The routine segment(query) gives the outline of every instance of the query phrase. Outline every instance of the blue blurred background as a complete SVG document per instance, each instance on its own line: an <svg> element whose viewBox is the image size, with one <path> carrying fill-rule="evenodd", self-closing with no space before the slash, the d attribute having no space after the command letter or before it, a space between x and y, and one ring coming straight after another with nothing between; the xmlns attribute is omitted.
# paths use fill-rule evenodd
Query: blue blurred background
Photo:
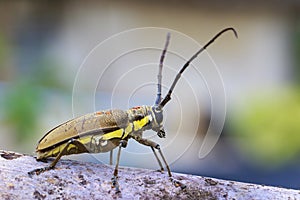
<svg viewBox="0 0 300 200"><path fill-rule="evenodd" d="M173 171L255 183L300 189L300 19L300 3L296 1L269 0L265 1L234 1L226 2L217 0L208 2L204 1L92 1L79 1L0 1L0 149L11 150L33 154L38 140L49 130L55 126L73 117L72 95L75 78L81 64L91 50L102 41L119 32L138 27L161 27L180 31L202 44L223 28L230 26L235 27L240 36L237 41L231 36L225 36L208 50L219 69L223 79L227 98L227 112L225 125L220 139L212 151L203 159L199 159L198 153L201 142L206 132L210 119L209 111L200 113L200 121L195 117L192 108L189 116L182 116L189 123L200 125L195 138L182 134L182 140L192 140L191 145L170 165ZM95 99L97 110L108 109L113 83L107 81L97 88ZM154 158L151 162L153 166L143 161L132 164L134 158L123 156L120 164L129 166L157 168ZM137 104L151 104L155 97L155 93L141 95ZM118 100L122 101L122 89L125 95L128 91L125 86L120 88ZM178 95L184 105L189 104L189 98ZM158 41L152 41L163 46L165 35ZM150 78L156 81L156 68ZM202 111L209 106L204 103L200 106ZM86 156L80 160L96 161ZM111 74L118 74L118 65ZM112 48L120 48L124 45L120 43ZM136 151L146 148L138 145ZM90 102L83 99L82 106ZM176 37L171 40L171 45L176 42ZM142 73L134 76L143 77ZM145 40L151 36L145 35ZM182 65L178 63L177 70ZM137 84L133 81L127 84ZM156 56L158 61L160 52ZM197 81L190 81L197 85ZM185 75L189 76L188 70Z"/></svg>

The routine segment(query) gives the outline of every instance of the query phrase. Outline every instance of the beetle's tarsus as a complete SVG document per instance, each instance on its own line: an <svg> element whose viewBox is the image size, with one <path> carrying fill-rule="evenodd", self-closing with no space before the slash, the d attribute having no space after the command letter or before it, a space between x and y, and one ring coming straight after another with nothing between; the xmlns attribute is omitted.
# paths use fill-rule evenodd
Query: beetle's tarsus
<svg viewBox="0 0 300 200"><path fill-rule="evenodd" d="M170 176L170 181L173 183L175 187L180 187L181 189L185 189L186 187L186 185L175 179L171 177Z"/></svg>
<svg viewBox="0 0 300 200"><path fill-rule="evenodd" d="M112 188L115 188L116 192L116 193L120 193L121 191L120 192L118 181L117 182L118 177L117 176L113 176L111 180L112 180Z"/></svg>
<svg viewBox="0 0 300 200"><path fill-rule="evenodd" d="M162 168L160 169L155 170L158 172L164 173L162 172L164 172L164 169Z"/></svg>
<svg viewBox="0 0 300 200"><path fill-rule="evenodd" d="M47 166L49 167L38 168L28 172L28 174L31 178L33 174L38 175L46 171L53 169L55 167Z"/></svg>

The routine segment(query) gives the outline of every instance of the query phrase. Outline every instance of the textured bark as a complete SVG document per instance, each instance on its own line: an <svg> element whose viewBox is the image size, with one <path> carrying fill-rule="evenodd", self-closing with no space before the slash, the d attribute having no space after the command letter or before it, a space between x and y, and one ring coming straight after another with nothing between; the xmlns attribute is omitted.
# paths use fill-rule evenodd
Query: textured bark
<svg viewBox="0 0 300 200"><path fill-rule="evenodd" d="M37 162L34 157L13 152L4 151L0 151L0 199L240 199L300 199L300 191L238 182L183 174L173 173L174 178L178 179L187 186L184 190L179 187L175 187L169 179L167 174L152 170L123 167L119 167L119 182L121 193L116 193L111 186L111 179L114 168L115 167L101 164L89 163L61 159L54 170L47 171L39 175L28 176L28 171L41 167L48 166L49 163Z"/></svg>

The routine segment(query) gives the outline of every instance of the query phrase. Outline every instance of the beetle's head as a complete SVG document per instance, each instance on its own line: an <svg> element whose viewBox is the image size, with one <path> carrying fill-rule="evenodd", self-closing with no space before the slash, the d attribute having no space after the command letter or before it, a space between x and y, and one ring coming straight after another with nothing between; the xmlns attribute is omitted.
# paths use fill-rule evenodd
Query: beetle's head
<svg viewBox="0 0 300 200"><path fill-rule="evenodd" d="M151 109L153 119L152 124L152 130L154 130L160 138L165 138L166 135L164 130L163 123L163 111L161 107L157 106L152 106Z"/></svg>

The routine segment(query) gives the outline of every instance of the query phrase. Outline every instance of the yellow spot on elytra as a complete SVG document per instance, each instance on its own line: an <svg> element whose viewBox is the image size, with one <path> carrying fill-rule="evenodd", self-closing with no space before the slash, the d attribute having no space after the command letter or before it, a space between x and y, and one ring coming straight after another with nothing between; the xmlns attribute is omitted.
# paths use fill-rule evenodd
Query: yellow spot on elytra
<svg viewBox="0 0 300 200"><path fill-rule="evenodd" d="M108 140L114 138L121 138L123 133L123 129L118 129L118 130L104 134L102 138L104 140Z"/></svg>
<svg viewBox="0 0 300 200"><path fill-rule="evenodd" d="M133 130L133 124L132 123L128 123L130 124L126 127L124 136L121 138L123 139L127 137L129 133L131 133Z"/></svg>

